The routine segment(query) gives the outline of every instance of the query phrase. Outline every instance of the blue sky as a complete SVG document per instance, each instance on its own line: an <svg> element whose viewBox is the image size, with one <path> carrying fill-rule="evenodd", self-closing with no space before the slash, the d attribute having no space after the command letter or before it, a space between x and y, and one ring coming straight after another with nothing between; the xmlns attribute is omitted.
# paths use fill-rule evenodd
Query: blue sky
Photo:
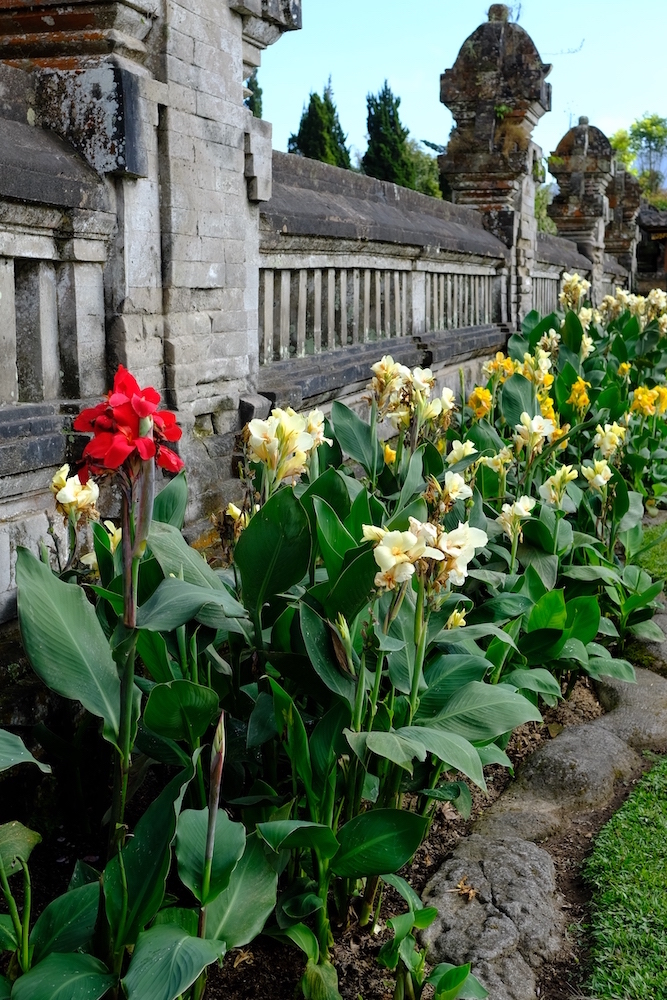
<svg viewBox="0 0 667 1000"><path fill-rule="evenodd" d="M485 19L489 4L475 0L303 0L303 30L287 34L264 53L258 79L263 89L263 117L273 123L273 143L275 149L286 150L289 133L297 130L303 106L312 90L321 92L330 73L341 124L353 148L363 154L366 146L366 93L379 91L386 77L394 93L401 98L400 116L414 138L445 144L453 122L450 113L439 101L439 74L452 65L464 40ZM664 43L667 32L667 0L557 0L522 0L518 23L531 35L544 62L551 63L552 112L543 116L533 136L547 155L581 114L609 135L648 111L667 116Z"/></svg>

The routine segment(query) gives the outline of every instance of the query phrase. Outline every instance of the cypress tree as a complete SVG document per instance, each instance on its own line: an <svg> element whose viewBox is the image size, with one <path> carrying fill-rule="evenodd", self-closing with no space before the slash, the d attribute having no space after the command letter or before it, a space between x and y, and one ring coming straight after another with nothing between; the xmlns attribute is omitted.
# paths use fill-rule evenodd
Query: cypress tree
<svg viewBox="0 0 667 1000"><path fill-rule="evenodd" d="M365 174L409 188L415 188L415 169L407 145L409 130L403 127L400 121L398 110L401 98L395 98L386 80L384 86L377 96L371 94L367 95L367 108L368 148L362 160L362 166Z"/></svg>
<svg viewBox="0 0 667 1000"><path fill-rule="evenodd" d="M330 78L322 96L311 92L308 105L303 111L298 132L290 136L287 151L347 169L351 169L349 151L345 144L346 137L342 130L333 97Z"/></svg>
<svg viewBox="0 0 667 1000"><path fill-rule="evenodd" d="M257 69L255 69L247 81L247 86L251 93L245 98L244 103L246 107L250 109L254 117L262 119L262 89L259 85L257 75Z"/></svg>

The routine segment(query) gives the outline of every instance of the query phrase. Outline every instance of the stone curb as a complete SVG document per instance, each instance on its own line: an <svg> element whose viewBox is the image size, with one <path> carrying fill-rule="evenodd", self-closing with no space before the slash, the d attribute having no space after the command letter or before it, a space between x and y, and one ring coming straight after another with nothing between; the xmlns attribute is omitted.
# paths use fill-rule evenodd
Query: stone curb
<svg viewBox="0 0 667 1000"><path fill-rule="evenodd" d="M475 822L472 835L462 841L424 889L423 902L438 907L439 917L422 935L430 962L472 963L473 970L490 992L490 1000L536 1000L537 973L542 965L554 960L562 949L567 917L556 889L555 869L550 854L536 844L565 832L588 815L612 804L619 781L628 780L640 767L642 750L667 752L667 680L647 670L637 668L637 685L606 678L597 684L600 701L608 713L596 720L567 728L553 740L542 745L518 770L516 780ZM463 877L478 892L469 902L455 890Z"/></svg>

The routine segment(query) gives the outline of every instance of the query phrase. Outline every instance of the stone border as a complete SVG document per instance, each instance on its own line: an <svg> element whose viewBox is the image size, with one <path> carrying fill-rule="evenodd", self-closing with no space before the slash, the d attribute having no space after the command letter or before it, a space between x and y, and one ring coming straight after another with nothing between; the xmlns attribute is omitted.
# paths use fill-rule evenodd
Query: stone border
<svg viewBox="0 0 667 1000"><path fill-rule="evenodd" d="M554 863L548 851L536 844L561 835L614 802L620 781L628 781L641 769L640 751L667 752L667 680L645 669L638 669L636 686L607 678L597 685L600 702L608 713L593 721L570 727L553 740L542 745L518 770L516 781L474 823L472 835L461 842L424 889L424 902L439 909L439 918L422 934L430 962L470 963L494 1000L537 1000L537 972L544 965L555 960L563 948L567 918L562 897L557 893ZM477 892L470 902L456 890L463 877Z"/></svg>

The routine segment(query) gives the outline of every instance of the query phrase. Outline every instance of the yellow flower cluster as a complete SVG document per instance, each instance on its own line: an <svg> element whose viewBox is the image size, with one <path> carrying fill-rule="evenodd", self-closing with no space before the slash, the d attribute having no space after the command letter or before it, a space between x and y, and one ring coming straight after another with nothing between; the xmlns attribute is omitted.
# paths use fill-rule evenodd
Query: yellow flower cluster
<svg viewBox="0 0 667 1000"><path fill-rule="evenodd" d="M586 413L590 405L590 399L587 390L592 385L579 376L573 384L571 389L571 393L566 402L574 407L578 413L581 420Z"/></svg>
<svg viewBox="0 0 667 1000"><path fill-rule="evenodd" d="M468 401L468 405L471 409L475 418L479 420L488 415L491 411L492 395L489 389L484 387L476 386L470 394Z"/></svg>
<svg viewBox="0 0 667 1000"><path fill-rule="evenodd" d="M266 420L255 419L249 422L247 430L248 452L250 461L262 463L269 472L271 482L279 483L287 479L295 481L305 472L309 454L325 441L331 444L331 440L324 437L324 417L320 410L312 410L306 418L289 407L287 409L275 408Z"/></svg>
<svg viewBox="0 0 667 1000"><path fill-rule="evenodd" d="M502 383L517 371L517 367L520 367L519 363L514 361L502 352L497 352L494 359L488 361L483 365L482 372L488 379L492 377L498 377L500 382Z"/></svg>
<svg viewBox="0 0 667 1000"><path fill-rule="evenodd" d="M606 487L612 476L612 470L605 459L600 460L595 460L590 466L581 466L581 473L588 482L589 487L601 493Z"/></svg>
<svg viewBox="0 0 667 1000"><path fill-rule="evenodd" d="M375 577L375 585L378 589L392 590L399 584L408 582L418 566L433 575L432 584L438 589L448 585L460 586L465 582L468 565L475 555L475 550L484 546L488 540L486 533L467 524L460 523L457 529L447 532L437 525L409 517L409 531L391 531L371 525L363 525L363 539L375 542L374 557L379 570Z"/></svg>
<svg viewBox="0 0 667 1000"><path fill-rule="evenodd" d="M596 434L593 441L594 447L600 450L604 458L608 459L613 457L617 450L622 446L627 432L627 428L618 424L616 421L611 424L608 423L603 426L598 424L596 428Z"/></svg>
<svg viewBox="0 0 667 1000"><path fill-rule="evenodd" d="M639 320L641 328L645 327L647 323L657 320L661 335L667 334L667 292L661 289L652 289L646 297L630 293L624 289L617 288L614 295L606 295L600 306L600 312L603 323L608 323L627 311Z"/></svg>
<svg viewBox="0 0 667 1000"><path fill-rule="evenodd" d="M580 276L576 273L570 274L566 272L562 275L563 281L562 289L559 295L559 301L564 310L571 310L578 313L581 304L590 289L590 282Z"/></svg>
<svg viewBox="0 0 667 1000"><path fill-rule="evenodd" d="M542 416L546 419L551 420L555 425L556 417L553 398L545 393L540 393L538 396L538 400Z"/></svg>
<svg viewBox="0 0 667 1000"><path fill-rule="evenodd" d="M522 495L512 504L507 503L503 504L501 513L496 520L499 525L514 544L517 539L521 541L522 535L522 522L531 517L531 513L536 503L534 499L526 495Z"/></svg>
<svg viewBox="0 0 667 1000"><path fill-rule="evenodd" d="M427 489L423 495L431 511L439 518L450 511L457 501L471 498L473 494L472 490L466 483L463 477L457 473L446 471L443 485L442 486L434 476L429 476L427 482Z"/></svg>
<svg viewBox="0 0 667 1000"><path fill-rule="evenodd" d="M68 518L76 523L82 518L100 518L95 506L99 496L99 486L90 478L85 484L81 484L78 474L69 477L69 464L64 464L54 476L50 485L50 490L55 496L58 511Z"/></svg>
<svg viewBox="0 0 667 1000"><path fill-rule="evenodd" d="M638 386L634 391L631 406L631 412L645 417L655 415L659 398L657 388L650 388L646 386Z"/></svg>
<svg viewBox="0 0 667 1000"><path fill-rule="evenodd" d="M387 417L397 431L406 430L410 425L413 415L417 415L420 424L442 418L445 430L449 422L450 414L455 408L455 400L453 391L446 387L438 398L432 396L435 385L435 378L430 368L415 367L412 371L406 366L395 362L390 355L386 355L378 362L372 366L373 378L367 387L376 401L380 418Z"/></svg>
<svg viewBox="0 0 667 1000"><path fill-rule="evenodd" d="M577 479L577 472L569 465L562 465L556 472L546 479L539 489L540 495L544 501L559 508L562 503L566 490L567 484Z"/></svg>
<svg viewBox="0 0 667 1000"><path fill-rule="evenodd" d="M556 414L556 425L552 433L549 438L549 443L553 444L559 441L562 441L558 446L558 450L561 450L567 447L567 440L563 440L570 430L570 424L567 423L560 427L560 415Z"/></svg>
<svg viewBox="0 0 667 1000"><path fill-rule="evenodd" d="M525 446L527 453L527 457L529 461L542 451L545 439L551 437L555 430L554 422L540 415L532 417L525 411L521 414L520 423L515 426L514 444L518 455Z"/></svg>
<svg viewBox="0 0 667 1000"><path fill-rule="evenodd" d="M619 377L623 378L627 378L631 370L631 364L627 362L620 362L618 369L618 373Z"/></svg>
<svg viewBox="0 0 667 1000"><path fill-rule="evenodd" d="M538 346L534 356L527 352L524 355L524 360L522 365L518 365L517 371L527 379L535 384L544 390L548 390L553 383L554 377L550 370L552 366L552 362L551 355Z"/></svg>

